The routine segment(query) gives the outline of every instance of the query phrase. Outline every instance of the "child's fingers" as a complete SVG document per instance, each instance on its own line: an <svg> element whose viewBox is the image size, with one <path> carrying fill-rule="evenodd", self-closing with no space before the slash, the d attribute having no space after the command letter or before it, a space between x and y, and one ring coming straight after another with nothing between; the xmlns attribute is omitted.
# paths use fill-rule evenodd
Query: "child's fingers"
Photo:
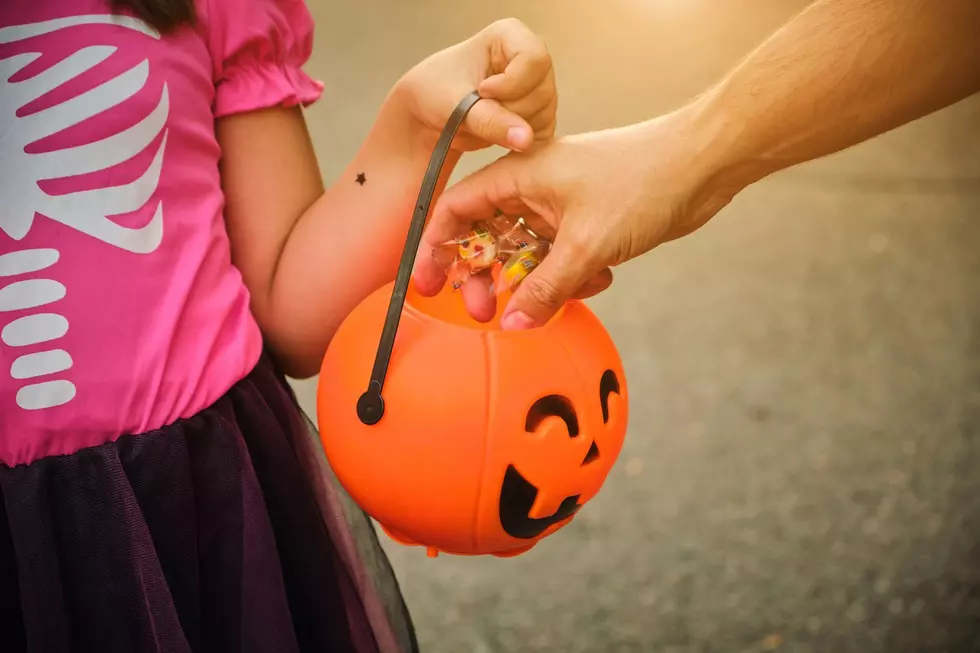
<svg viewBox="0 0 980 653"><path fill-rule="evenodd" d="M541 85L526 96L514 101L504 102L502 106L506 109L519 116L529 124L536 134L555 122L557 111L557 95L555 89L546 85Z"/></svg>
<svg viewBox="0 0 980 653"><path fill-rule="evenodd" d="M480 83L477 90L483 97L496 99L502 101L515 100L524 96L543 83L548 75L539 75L531 66L535 65L524 60L514 59L505 71L488 77ZM521 69L521 64L525 64L524 70Z"/></svg>
<svg viewBox="0 0 980 653"><path fill-rule="evenodd" d="M534 131L535 141L547 141L554 138L557 130L557 101L549 105L544 107L535 114L524 117L528 122Z"/></svg>
<svg viewBox="0 0 980 653"><path fill-rule="evenodd" d="M528 123L516 113L505 108L495 101L485 99L475 104L466 117L465 126L468 132L483 141L516 151L524 151L534 143L534 131Z"/></svg>
<svg viewBox="0 0 980 653"><path fill-rule="evenodd" d="M487 32L491 40L491 50L502 53L507 62L504 72L487 78L480 85L478 89L482 96L503 101L514 100L527 95L533 89L542 84L551 73L553 67L551 57L543 40L517 19L507 19L493 24Z"/></svg>

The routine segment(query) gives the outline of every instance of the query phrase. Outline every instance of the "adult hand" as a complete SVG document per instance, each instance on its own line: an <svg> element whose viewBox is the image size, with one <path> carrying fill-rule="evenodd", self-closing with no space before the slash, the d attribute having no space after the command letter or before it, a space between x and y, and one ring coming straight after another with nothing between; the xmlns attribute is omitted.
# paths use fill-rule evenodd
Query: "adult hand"
<svg viewBox="0 0 980 653"><path fill-rule="evenodd" d="M647 122L623 128L563 138L547 143L528 153L511 153L448 189L435 206L421 243L414 276L417 289L424 295L436 294L445 282L445 270L432 254L439 244L465 233L477 221L486 219L499 210L509 216L523 216L535 232L554 241L551 251L541 264L519 284L501 317L503 329L520 329L544 325L569 298L586 298L604 290L613 282L610 268L699 228L729 202L742 186L723 168L709 143L712 130L699 119L695 106ZM470 278L461 288L468 312L483 322L493 318L497 309L488 274Z"/></svg>

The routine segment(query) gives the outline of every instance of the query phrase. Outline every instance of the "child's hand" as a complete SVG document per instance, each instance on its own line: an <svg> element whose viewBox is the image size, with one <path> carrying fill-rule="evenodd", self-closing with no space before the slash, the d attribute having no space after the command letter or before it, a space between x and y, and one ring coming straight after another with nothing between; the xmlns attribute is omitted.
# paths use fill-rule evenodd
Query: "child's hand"
<svg viewBox="0 0 980 653"><path fill-rule="evenodd" d="M454 149L466 151L497 145L513 150L526 151L535 141L550 140L556 129L557 93L551 58L543 41L516 18L496 21L468 40L431 55L408 72L398 84L397 91L402 94L411 113L425 130L437 137L456 105L469 93L475 90L484 98L472 108L454 142Z"/></svg>

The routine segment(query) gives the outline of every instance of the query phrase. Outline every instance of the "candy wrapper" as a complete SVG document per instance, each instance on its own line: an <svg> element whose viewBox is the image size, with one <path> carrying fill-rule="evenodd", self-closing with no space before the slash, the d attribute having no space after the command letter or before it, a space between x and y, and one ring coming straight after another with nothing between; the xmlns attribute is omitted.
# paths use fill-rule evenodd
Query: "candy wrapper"
<svg viewBox="0 0 980 653"><path fill-rule="evenodd" d="M533 233L521 219L498 215L488 220L475 224L472 231L457 238L443 243L433 254L446 268L448 279L454 289L458 289L472 276L499 266L496 282L492 287L495 294L513 290L546 256L550 248L550 243Z"/></svg>

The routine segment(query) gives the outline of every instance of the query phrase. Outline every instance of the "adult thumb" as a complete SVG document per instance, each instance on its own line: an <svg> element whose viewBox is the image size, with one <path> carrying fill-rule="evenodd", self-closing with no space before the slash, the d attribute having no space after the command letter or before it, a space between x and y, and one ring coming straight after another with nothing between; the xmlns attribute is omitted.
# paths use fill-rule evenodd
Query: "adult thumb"
<svg viewBox="0 0 980 653"><path fill-rule="evenodd" d="M465 123L467 130L474 136L484 141L512 150L521 152L525 151L534 144L534 131L526 121L518 115L505 108L495 100L483 99L474 105L467 116Z"/></svg>
<svg viewBox="0 0 980 653"><path fill-rule="evenodd" d="M571 245L569 240L559 233L551 250L544 259L516 288L502 315L501 326L506 330L526 329L544 325L581 287L601 270L603 266L590 264L591 258L583 247Z"/></svg>

